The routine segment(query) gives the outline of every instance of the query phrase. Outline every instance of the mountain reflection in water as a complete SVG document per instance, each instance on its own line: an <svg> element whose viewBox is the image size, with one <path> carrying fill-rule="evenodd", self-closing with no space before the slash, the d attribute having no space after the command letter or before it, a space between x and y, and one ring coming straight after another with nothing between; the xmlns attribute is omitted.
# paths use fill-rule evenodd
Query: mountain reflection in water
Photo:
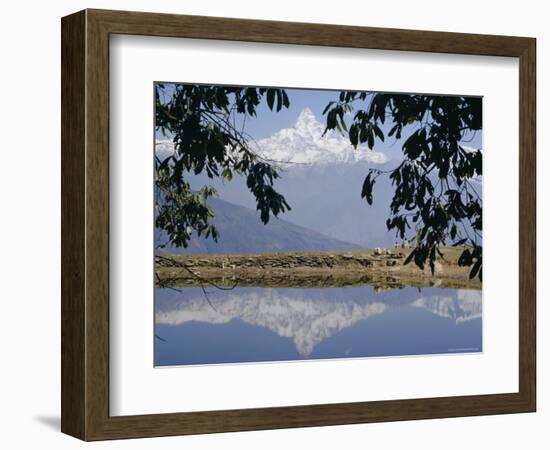
<svg viewBox="0 0 550 450"><path fill-rule="evenodd" d="M314 289L236 287L231 290L207 289L208 296L199 288L157 288L155 303L155 332L159 339L155 339L155 366L274 361L355 357L413 355L444 353L480 352L482 348L482 291L438 288L407 288L376 292L371 286L363 285L355 287Z"/></svg>

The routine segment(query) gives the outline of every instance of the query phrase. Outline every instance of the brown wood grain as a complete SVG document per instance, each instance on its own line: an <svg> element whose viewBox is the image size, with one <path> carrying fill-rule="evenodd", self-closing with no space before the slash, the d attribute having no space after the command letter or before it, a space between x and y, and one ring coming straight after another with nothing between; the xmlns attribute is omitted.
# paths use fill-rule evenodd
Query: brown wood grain
<svg viewBox="0 0 550 450"><path fill-rule="evenodd" d="M83 437L86 429L83 414L86 407L85 400L85 316L84 312L85 298L85 252L84 248L85 222L84 194L85 168L85 55L85 12L80 12L62 19L62 121L61 138L62 148L61 171L62 176L61 191L62 270L61 285L62 296L61 349L62 356L61 379L62 386L61 431Z"/></svg>
<svg viewBox="0 0 550 450"><path fill-rule="evenodd" d="M536 42L533 38L529 43L520 57L519 80L520 87L519 116L519 226L519 331L519 377L520 391L531 405L533 412L536 408Z"/></svg>
<svg viewBox="0 0 550 450"><path fill-rule="evenodd" d="M110 439L344 424L522 412L534 411L536 403L536 362L535 302L536 298L535 159L535 40L530 38L310 24L115 11L87 10L63 18L62 23L62 431L85 440ZM502 394L252 409L113 417L109 415L109 35L113 33L306 45L518 57L520 62L520 205L520 233L519 392Z"/></svg>

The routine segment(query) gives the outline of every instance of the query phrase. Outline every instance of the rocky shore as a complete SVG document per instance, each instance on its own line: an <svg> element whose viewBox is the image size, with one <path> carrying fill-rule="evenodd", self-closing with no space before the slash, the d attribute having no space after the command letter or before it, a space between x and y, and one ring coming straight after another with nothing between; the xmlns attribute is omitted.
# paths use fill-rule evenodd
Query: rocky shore
<svg viewBox="0 0 550 450"><path fill-rule="evenodd" d="M469 281L467 268L457 266L453 248L448 252L449 258L436 262L435 275L428 269L422 271L413 264L403 265L409 250L401 249L374 249L348 252L265 253L261 254L207 255L164 255L156 257L157 285L183 286L200 284L208 281L225 285L236 283L242 286L317 287L340 286L358 284L376 284L394 286L404 285L421 286L464 287L479 289L482 285L475 279Z"/></svg>

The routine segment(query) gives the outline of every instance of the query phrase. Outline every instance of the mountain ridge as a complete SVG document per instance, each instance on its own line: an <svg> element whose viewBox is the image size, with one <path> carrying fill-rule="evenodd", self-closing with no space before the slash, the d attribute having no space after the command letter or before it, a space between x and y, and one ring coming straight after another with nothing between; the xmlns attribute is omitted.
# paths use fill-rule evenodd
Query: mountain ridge
<svg viewBox="0 0 550 450"><path fill-rule="evenodd" d="M384 153L370 149L362 144L354 149L348 138L331 129L324 134L325 126L317 120L311 109L306 107L300 114L292 127L284 128L265 138L249 142L251 149L263 158L269 161L283 166L294 165L322 165L336 163L353 164L359 162L368 162L374 164L383 164L389 160ZM155 149L156 153L161 159L174 153L174 146L172 141L168 139L157 139Z"/></svg>
<svg viewBox="0 0 550 450"><path fill-rule="evenodd" d="M159 253L176 254L189 254L212 253L220 254L300 251L349 250L360 249L362 246L341 240L335 239L308 228L300 226L279 218L271 217L269 223L265 225L260 221L259 214L254 210L217 198L211 198L206 201L215 213L212 222L217 228L219 232L218 242L194 235L191 239L187 248L179 248L168 245L163 248L159 249ZM164 230L155 229L155 240L157 244L162 244L167 240Z"/></svg>

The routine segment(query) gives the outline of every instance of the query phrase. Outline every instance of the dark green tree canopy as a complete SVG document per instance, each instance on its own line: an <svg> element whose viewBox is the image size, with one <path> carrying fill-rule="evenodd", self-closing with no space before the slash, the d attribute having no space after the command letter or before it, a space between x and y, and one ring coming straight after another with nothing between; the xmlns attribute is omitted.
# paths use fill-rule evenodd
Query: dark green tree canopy
<svg viewBox="0 0 550 450"><path fill-rule="evenodd" d="M473 178L482 175L482 149L472 150L461 144L482 128L482 100L478 97L411 95L344 91L339 94L339 99L328 104L324 112L326 116L326 131L336 129L348 135L351 144L355 147L364 143L372 150L377 140L383 141L393 136L399 141L406 132L407 136L402 145L403 161L392 170L386 171L371 169L365 178L361 195L371 205L373 200L373 188L378 177L389 176L395 189L387 222L388 230L394 229L401 238L409 237L416 245L406 262L414 261L421 269L428 262L433 273L437 253L442 257L440 247L447 244L460 245L467 244L459 260L459 264L473 267L469 277L482 276L482 203L480 194L472 182ZM352 114L353 120L349 126L346 122L346 114ZM382 130L385 123L388 130L387 137Z"/></svg>
<svg viewBox="0 0 550 450"><path fill-rule="evenodd" d="M284 197L275 190L274 182L280 175L273 166L262 159L249 148L250 138L244 130L247 117L255 116L260 102L265 101L271 110L278 111L289 106L289 98L283 89L252 88L194 85L169 85L157 83L155 87L155 109L156 131L171 137L174 145L174 153L163 159L155 156L157 198L156 225L167 232L170 242L177 246L186 247L193 231L207 237L217 238L217 231L210 221L214 214L204 201L216 193L212 187L204 186L198 191L193 191L185 176L186 172L197 174L206 173L209 178L218 177L231 180L234 174L245 176L247 187L255 198L262 222L267 224L271 214L276 216L290 208Z"/></svg>

